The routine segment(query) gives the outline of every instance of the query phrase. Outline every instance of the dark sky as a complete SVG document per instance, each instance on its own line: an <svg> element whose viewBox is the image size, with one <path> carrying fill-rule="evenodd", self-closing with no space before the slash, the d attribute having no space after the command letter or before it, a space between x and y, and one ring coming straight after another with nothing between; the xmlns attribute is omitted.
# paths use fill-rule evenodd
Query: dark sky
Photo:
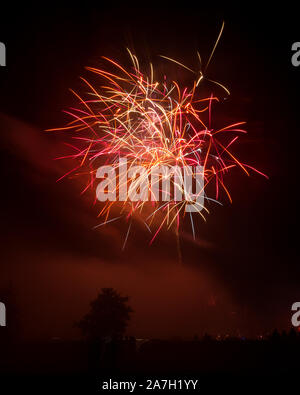
<svg viewBox="0 0 300 395"><path fill-rule="evenodd" d="M193 4L169 8L160 6L103 8L85 4L80 7L35 6L8 10L0 29L0 40L7 46L7 67L0 68L1 210L1 231L2 251L0 286L12 283L18 303L26 337L77 336L71 325L86 312L89 302L101 288L111 286L128 295L135 312L128 332L138 336L186 336L207 331L214 333L236 333L237 329L251 335L278 327L290 327L290 305L299 299L298 220L298 184L299 108L300 70L291 65L291 44L299 39L300 33L292 10L273 9L267 14L257 7L205 9L197 2L197 7ZM229 174L233 205L223 199L224 207L212 206L206 223L197 219L197 242L193 241L188 223L180 234L183 263L178 265L175 235L165 232L150 248L148 234L136 223L125 251L121 251L126 224L113 224L95 231L91 228L98 223L92 197L80 195L80 186L73 180L56 183L69 164L52 160L61 153L63 140L59 134L45 133L45 129L64 125L67 119L61 111L75 102L68 88L80 88L79 75L85 75L84 66L98 66L100 56L105 55L127 62L125 47L129 47L139 55L143 62L151 61L160 68L159 53L176 58L193 68L197 67L196 50L207 60L223 20L225 20L225 30L209 69L209 77L223 82L231 91L231 97L216 109L216 117L227 123L233 120L246 120L248 135L243 138L239 148L239 155L270 176L269 181L257 175L246 177L238 170Z"/></svg>

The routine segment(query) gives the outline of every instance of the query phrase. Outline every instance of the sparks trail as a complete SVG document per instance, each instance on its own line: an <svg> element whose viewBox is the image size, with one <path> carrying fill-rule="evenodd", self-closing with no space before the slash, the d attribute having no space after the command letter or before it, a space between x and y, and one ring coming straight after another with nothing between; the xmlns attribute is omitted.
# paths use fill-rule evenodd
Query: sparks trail
<svg viewBox="0 0 300 395"><path fill-rule="evenodd" d="M65 112L72 118L66 127L52 130L64 130L72 134L73 143L68 145L73 152L58 159L72 159L76 165L63 176L77 176L86 177L87 181L83 192L95 188L97 170L100 166L107 165L117 168L121 158L127 158L126 178L118 177L114 193L120 195L124 188L129 189L135 187L136 180L131 174L134 166L142 166L147 170L143 177L149 177L153 168L164 166L194 167L199 166L203 167L204 186L205 191L208 184L213 184L215 191L214 198L204 195L204 199L218 202L221 189L232 201L228 186L225 183L224 175L237 166L247 175L252 171L265 175L253 167L241 162L232 152L232 147L238 140L239 135L247 132L240 127L246 122L238 122L216 130L212 129L212 105L220 99L213 95L201 99L201 82L206 79L220 87L229 95L228 89L218 82L206 78L201 70L197 73L178 61L165 57L169 61L187 69L196 76L190 87L181 87L180 81L167 82L167 77L160 81L156 80L153 66L151 63L149 75L141 71L137 56L128 50L133 65L128 71L114 60L103 57L109 68L102 69L87 67L90 72L97 76L98 85L90 83L87 79L81 78L88 93L82 94L72 91L78 100L78 106ZM126 195L120 203L107 200L101 203L99 215L103 220L98 226L124 217L128 224L124 245L129 237L133 216L142 220L149 231L153 232L151 244L163 226L178 230L186 211L187 200L149 201L145 200L133 201ZM196 211L205 220L204 213L209 213L204 204L196 206ZM173 189L182 188L173 177L170 181ZM228 139L225 144L218 139L220 135L227 135ZM114 207L120 211L116 218L111 218ZM206 70L219 39L220 34L204 70ZM190 213L191 228L194 236L194 223ZM153 193L152 186L149 185L149 196ZM171 192L161 190L162 195Z"/></svg>

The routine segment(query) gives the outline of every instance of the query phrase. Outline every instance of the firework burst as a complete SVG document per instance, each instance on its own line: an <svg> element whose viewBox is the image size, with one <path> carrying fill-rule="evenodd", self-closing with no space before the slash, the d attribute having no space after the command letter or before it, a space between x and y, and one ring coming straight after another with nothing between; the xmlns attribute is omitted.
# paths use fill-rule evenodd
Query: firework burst
<svg viewBox="0 0 300 395"><path fill-rule="evenodd" d="M163 199L147 199L154 193L149 183L147 198L139 200L130 200L130 194L121 198L121 188L137 189L137 179L132 174L132 169L136 166L143 166L146 170L141 177L148 178L154 168L176 166L180 168L201 166L204 183L200 192L204 197L204 201L212 200L218 203L221 190L232 200L229 190L224 181L224 175L237 166L248 176L251 170L264 175L252 167L238 160L230 150L241 134L247 133L242 127L245 122L236 122L216 130L212 129L212 105L220 99L213 95L201 99L201 84L205 78L204 74L215 49L216 44L204 70L195 72L178 61L165 57L169 61L194 73L195 77L190 87L182 87L179 81L168 82L166 75L162 81L156 81L153 65L149 65L148 74L142 72L137 57L128 50L132 65L131 69L126 69L112 59L103 57L109 67L102 69L87 67L90 72L97 76L98 85L92 84L87 79L81 78L88 91L83 95L72 91L78 100L78 106L65 112L72 118L67 127L51 130L65 130L72 133L72 144L68 144L72 151L69 155L59 158L75 160L76 166L62 177L71 176L85 177L87 181L82 193L90 189L95 190L97 183L97 168L108 165L117 169L121 158L126 159L126 174L124 179L118 174L114 193L119 196L119 202L107 200L101 203L99 215L102 219L98 227L124 217L128 223L128 229L125 238L124 246L128 238L133 217L140 218L152 234L151 243L163 227L178 229L184 217L189 214L192 232L195 238L193 216L186 208L189 200ZM205 221L205 215L209 212L205 204L199 204L195 210ZM208 197L206 193L208 184L214 184L214 195ZM217 81L208 80L219 86L228 96L229 90ZM173 177L171 181L173 190L182 188ZM220 136L225 134L229 137L226 143L220 141ZM161 194L171 194L170 188L168 191L160 190ZM114 207L119 209L117 216ZM217 43L222 32L222 28Z"/></svg>

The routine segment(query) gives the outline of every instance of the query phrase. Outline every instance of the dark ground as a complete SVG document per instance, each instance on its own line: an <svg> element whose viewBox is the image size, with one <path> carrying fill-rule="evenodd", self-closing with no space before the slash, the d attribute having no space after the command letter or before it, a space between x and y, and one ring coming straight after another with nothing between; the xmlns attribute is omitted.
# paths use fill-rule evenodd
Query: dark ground
<svg viewBox="0 0 300 395"><path fill-rule="evenodd" d="M284 333L280 335L275 332L267 339L257 340L235 339L215 340L207 336L203 339L190 341L176 340L149 340L137 347L134 338L115 341L107 344L105 351L100 358L100 346L79 342L68 342L54 341L46 343L11 344L1 345L1 380L9 384L10 389L40 391L42 385L43 393L66 390L70 393L96 393L98 384L104 379L127 380L136 380L143 383L146 379L172 378L177 380L186 378L199 379L202 390L209 391L220 389L245 391L251 389L258 392L262 389L294 388L299 368L300 338L294 330L288 334Z"/></svg>

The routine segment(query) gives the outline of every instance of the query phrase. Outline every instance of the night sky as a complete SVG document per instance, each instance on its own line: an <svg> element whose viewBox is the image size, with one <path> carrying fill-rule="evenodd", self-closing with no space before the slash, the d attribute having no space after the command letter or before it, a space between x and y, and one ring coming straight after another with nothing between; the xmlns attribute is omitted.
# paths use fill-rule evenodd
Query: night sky
<svg viewBox="0 0 300 395"><path fill-rule="evenodd" d="M89 303L103 287L113 287L129 297L134 313L127 332L138 337L185 337L208 332L213 334L238 333L253 336L279 328L290 328L291 304L299 299L300 268L297 249L298 241L298 173L300 69L291 65L291 45L300 38L293 10L271 9L268 14L257 7L205 9L197 2L167 9L156 5L108 8L84 4L80 7L32 7L8 9L0 27L0 40L7 46L7 67L0 67L1 252L0 287L12 286L19 308L24 338L75 338L79 334L72 325L86 313ZM92 194L80 195L81 186L77 180L55 181L70 168L70 163L53 160L64 151L62 135L44 130L65 125L68 119L61 111L75 103L69 88L80 89L79 76L86 75L85 66L98 67L102 55L128 62L126 47L132 48L145 64L151 60L159 69L161 62L158 55L163 54L177 59L193 68L197 67L196 50L207 60L224 19L225 31L208 70L209 77L220 81L230 88L231 96L215 108L215 117L222 123L245 120L248 134L242 138L237 152L245 161L267 174L269 180L255 174L247 178L238 168L227 176L234 204L222 197L223 206L211 205L206 224L199 217L196 221L197 241L193 240L188 221L181 230L182 265L178 262L175 234L163 232L151 247L148 232L138 223L134 226L125 250L121 250L126 231L126 223L115 223L93 230L99 222ZM188 74L182 72L182 81L187 80Z"/></svg>

